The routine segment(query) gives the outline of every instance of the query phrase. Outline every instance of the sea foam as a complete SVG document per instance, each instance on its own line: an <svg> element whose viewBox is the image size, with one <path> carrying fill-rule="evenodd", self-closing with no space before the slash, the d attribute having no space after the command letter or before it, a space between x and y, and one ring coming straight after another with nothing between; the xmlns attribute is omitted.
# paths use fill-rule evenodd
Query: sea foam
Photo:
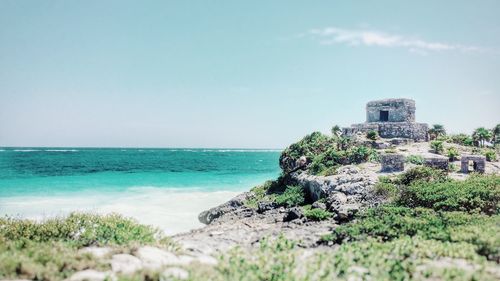
<svg viewBox="0 0 500 281"><path fill-rule="evenodd" d="M52 196L21 196L0 198L0 215L5 215L40 220L58 216L64 216L74 211L83 212L89 212L101 214L118 213L135 219L141 223L155 226L161 228L166 234L171 235L191 230L203 226L198 220L198 214L203 211L227 201L237 195L240 191L211 191L166 189L150 187L135 187L121 192L97 193L91 192Z"/></svg>

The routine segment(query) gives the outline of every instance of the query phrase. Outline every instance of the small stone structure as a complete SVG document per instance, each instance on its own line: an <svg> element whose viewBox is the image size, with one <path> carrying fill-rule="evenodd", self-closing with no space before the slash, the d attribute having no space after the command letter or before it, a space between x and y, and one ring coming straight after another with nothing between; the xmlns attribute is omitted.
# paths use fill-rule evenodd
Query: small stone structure
<svg viewBox="0 0 500 281"><path fill-rule="evenodd" d="M449 158L439 155L430 155L424 157L424 165L427 166L434 168L445 170L448 170L449 164Z"/></svg>
<svg viewBox="0 0 500 281"><path fill-rule="evenodd" d="M475 172L484 173L485 171L486 161L486 157L481 155L461 155L461 172L464 173L469 173L469 163L472 162L473 166L473 171Z"/></svg>
<svg viewBox="0 0 500 281"><path fill-rule="evenodd" d="M424 123L415 123L415 101L410 99L383 99L385 100L380 100L368 102L366 108L366 123L354 124L347 128L343 128L343 134L348 135L352 135L360 132L365 133L371 131L376 131L381 138L404 138L416 141L428 141L428 125Z"/></svg>
<svg viewBox="0 0 500 281"><path fill-rule="evenodd" d="M388 153L386 154L382 154L381 157L381 163L382 165L381 172L396 172L403 171L404 169L405 158L404 155L392 153Z"/></svg>

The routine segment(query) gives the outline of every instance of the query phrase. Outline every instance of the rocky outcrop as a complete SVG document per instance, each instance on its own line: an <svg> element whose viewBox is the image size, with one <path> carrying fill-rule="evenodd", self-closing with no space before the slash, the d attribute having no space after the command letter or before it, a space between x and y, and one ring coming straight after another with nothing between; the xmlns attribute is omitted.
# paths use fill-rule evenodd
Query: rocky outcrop
<svg viewBox="0 0 500 281"><path fill-rule="evenodd" d="M225 214L235 211L239 209L243 206L245 201L253 197L253 193L249 192L246 192L239 195L225 203L216 207L210 209L199 214L198 218L200 222L206 224L210 224L214 220L220 217Z"/></svg>
<svg viewBox="0 0 500 281"><path fill-rule="evenodd" d="M293 179L300 185L302 186L312 201L316 201L322 198L327 198L332 194L336 192L340 192L350 197L363 195L373 187L377 179L377 174L365 171L361 172L360 169L354 166L344 166L339 169L337 175L329 176L316 176L303 173L292 175Z"/></svg>

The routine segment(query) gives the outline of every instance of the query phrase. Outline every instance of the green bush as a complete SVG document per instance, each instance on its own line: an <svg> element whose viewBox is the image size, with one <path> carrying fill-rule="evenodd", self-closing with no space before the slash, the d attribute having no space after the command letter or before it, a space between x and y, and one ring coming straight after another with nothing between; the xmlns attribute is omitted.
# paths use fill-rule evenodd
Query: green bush
<svg viewBox="0 0 500 281"><path fill-rule="evenodd" d="M434 140L436 141L431 141L430 145L435 154L441 154L444 150L443 142L442 141Z"/></svg>
<svg viewBox="0 0 500 281"><path fill-rule="evenodd" d="M456 134L454 135L450 135L449 138L449 142L450 142L464 146L472 146L474 142L471 136L464 134Z"/></svg>
<svg viewBox="0 0 500 281"><path fill-rule="evenodd" d="M41 223L30 220L24 220L9 218L0 218L0 237L8 241L12 241L29 240L35 242L60 241L73 243L75 246L80 247L92 245L127 245L131 243L138 243L147 244L156 242L161 233L158 229L149 226L141 225L132 219L126 218L116 214L102 216L90 214L74 213L65 218L59 218L49 219Z"/></svg>
<svg viewBox="0 0 500 281"><path fill-rule="evenodd" d="M457 160L458 155L459 157L459 152L455 147L451 147L447 149L447 156L449 159L449 161L453 161Z"/></svg>
<svg viewBox="0 0 500 281"><path fill-rule="evenodd" d="M286 190L281 194L276 196L275 198L275 202L280 205L282 205L288 207L299 206L304 204L305 202L305 197L304 190L299 186L287 186Z"/></svg>
<svg viewBox="0 0 500 281"><path fill-rule="evenodd" d="M409 186L403 187L397 202L400 205L411 207L422 207L431 208L435 210L450 211L465 211L470 212L479 211L488 214L498 213L500 209L500 176L496 175L490 176L481 176L471 177L464 181L427 182L423 181L419 181Z"/></svg>
<svg viewBox="0 0 500 281"><path fill-rule="evenodd" d="M410 185L414 183L419 181L430 182L441 182L447 180L447 174L445 171L438 169L434 169L430 167L424 166L418 166L420 167L415 167L399 175L395 182L395 183L403 185Z"/></svg>
<svg viewBox="0 0 500 281"><path fill-rule="evenodd" d="M473 245L479 255L481 255L491 260L495 260L499 258L500 238L495 233L500 223L500 215L491 216L476 214L470 214L462 212L437 212L431 209L421 208L413 208L393 206L381 206L381 207L370 209L364 212L358 213L355 221L337 227L330 236L322 239L338 242L358 241L369 239L375 239L379 241L388 241L400 238L406 236L417 236L427 239L432 239L447 242L466 242Z"/></svg>
<svg viewBox="0 0 500 281"><path fill-rule="evenodd" d="M372 131L368 131L366 134L366 137L371 140L375 141L378 137L378 133L376 131L370 130Z"/></svg>
<svg viewBox="0 0 500 281"><path fill-rule="evenodd" d="M392 182L389 178L385 177L380 177L378 182L375 184L374 189L375 194L384 198L393 198L397 195L399 190L398 189L397 185Z"/></svg>
<svg viewBox="0 0 500 281"><path fill-rule="evenodd" d="M495 150L489 149L487 150L485 150L484 153L485 156L487 161L492 162L496 161L497 159L497 155Z"/></svg>
<svg viewBox="0 0 500 281"><path fill-rule="evenodd" d="M410 155L406 157L406 162L417 165L423 165L425 161L423 157L419 155Z"/></svg>
<svg viewBox="0 0 500 281"><path fill-rule="evenodd" d="M307 219L315 221L320 221L329 219L334 215L330 212L322 209L317 208L311 209L310 207L308 208L304 208L304 215Z"/></svg>

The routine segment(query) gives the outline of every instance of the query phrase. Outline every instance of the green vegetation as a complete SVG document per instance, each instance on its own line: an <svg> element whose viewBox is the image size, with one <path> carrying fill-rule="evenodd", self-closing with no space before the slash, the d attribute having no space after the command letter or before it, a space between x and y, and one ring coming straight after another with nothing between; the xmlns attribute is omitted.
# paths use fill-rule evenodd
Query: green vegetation
<svg viewBox="0 0 500 281"><path fill-rule="evenodd" d="M295 163L302 155L312 162L309 167L309 173L317 175L330 175L335 174L337 168L342 165L357 164L369 161L374 161L378 159L378 153L373 149L353 142L350 138L340 137L338 135L328 136L321 134L318 131L306 136L298 142L291 145L283 151L280 158L280 162Z"/></svg>
<svg viewBox="0 0 500 281"><path fill-rule="evenodd" d="M449 135L449 142L457 144L464 146L473 146L474 142L474 141L471 136L470 136L466 134L456 134L454 135Z"/></svg>
<svg viewBox="0 0 500 281"><path fill-rule="evenodd" d="M434 153L438 154L442 154L444 150L444 146L442 141L436 140L435 141L431 141L430 146L434 152Z"/></svg>
<svg viewBox="0 0 500 281"><path fill-rule="evenodd" d="M459 151L454 147L450 147L448 148L446 153L448 158L449 158L449 161L453 161L457 160L457 158L459 155Z"/></svg>
<svg viewBox="0 0 500 281"><path fill-rule="evenodd" d="M439 211L451 211L482 212L488 214L500 213L500 176L475 176L463 181L448 181L431 183L422 181L414 183L403 188L397 202L401 206L430 208Z"/></svg>
<svg viewBox="0 0 500 281"><path fill-rule="evenodd" d="M304 205L305 201L305 194L303 189L299 186L287 186L286 190L281 194L276 196L275 198L275 202L280 205L287 206L285 207L290 207Z"/></svg>
<svg viewBox="0 0 500 281"><path fill-rule="evenodd" d="M317 208L313 208L309 205L303 207L304 213L304 215L307 219L315 221L320 221L330 219L333 215L334 214L326 210Z"/></svg>
<svg viewBox="0 0 500 281"><path fill-rule="evenodd" d="M431 168L426 166L420 166L409 170L404 173L400 174L393 182L400 185L407 186L419 181L432 183L433 182L442 182L448 180L447 175L445 171Z"/></svg>
<svg viewBox="0 0 500 281"><path fill-rule="evenodd" d="M446 135L446 131L443 125L439 124L434 124L428 131L429 135L431 140L435 139L441 136L445 136Z"/></svg>
<svg viewBox="0 0 500 281"><path fill-rule="evenodd" d="M490 141L493 136L493 133L489 130L483 127L479 127L481 128L477 128L473 133L473 137L474 141L478 142L478 143L480 147L484 147L486 141Z"/></svg>
<svg viewBox="0 0 500 281"><path fill-rule="evenodd" d="M497 155L495 150L489 149L484 151L484 154L486 158L486 160L492 162L497 160Z"/></svg>
<svg viewBox="0 0 500 281"><path fill-rule="evenodd" d="M425 162L423 157L419 155L410 155L406 157L406 162L417 165L423 165L424 163Z"/></svg>
<svg viewBox="0 0 500 281"><path fill-rule="evenodd" d="M175 244L167 237L163 236L160 231L149 226L140 225L133 220L115 214L103 216L74 213L65 218L57 218L39 222L9 218L0 218L0 279L13 278L25 278L37 280L60 280L68 277L76 271L88 268L93 268L105 270L109 270L109 264L103 264L88 254L80 253L79 249L86 246L110 246L124 248L142 245L153 245L161 247L176 248Z"/></svg>
<svg viewBox="0 0 500 281"><path fill-rule="evenodd" d="M367 138L374 141L378 138L378 133L375 131L372 130L368 132L367 131L366 136Z"/></svg>

